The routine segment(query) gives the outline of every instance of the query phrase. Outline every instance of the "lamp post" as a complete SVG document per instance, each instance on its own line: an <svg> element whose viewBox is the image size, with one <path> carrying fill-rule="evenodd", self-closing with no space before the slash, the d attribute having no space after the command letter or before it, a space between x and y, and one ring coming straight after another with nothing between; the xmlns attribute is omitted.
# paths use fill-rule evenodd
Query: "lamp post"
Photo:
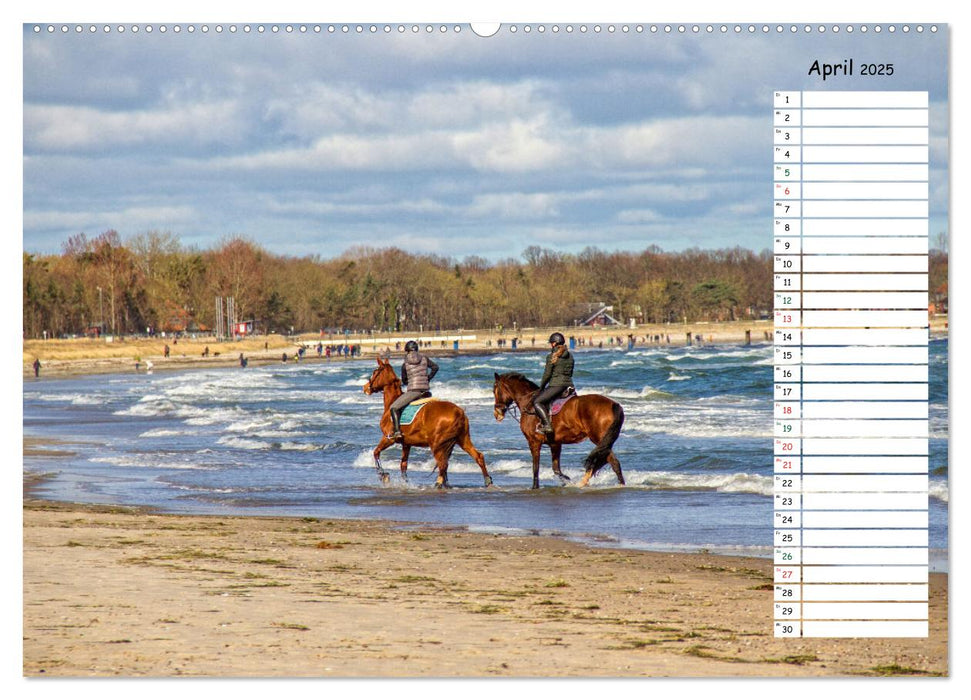
<svg viewBox="0 0 971 700"><path fill-rule="evenodd" d="M98 286L97 288L99 296L99 338L104 336L103 301L103 292L102 287Z"/></svg>

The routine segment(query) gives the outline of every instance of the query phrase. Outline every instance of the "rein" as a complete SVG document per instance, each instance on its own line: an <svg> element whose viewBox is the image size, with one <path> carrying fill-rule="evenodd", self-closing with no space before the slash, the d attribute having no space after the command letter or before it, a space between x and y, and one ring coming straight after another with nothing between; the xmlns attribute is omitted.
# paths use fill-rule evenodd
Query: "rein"
<svg viewBox="0 0 971 700"><path fill-rule="evenodd" d="M521 400L528 406L532 403L532 398L537 393L534 391L528 391L517 396L513 396L509 402L505 407L503 414L511 414L516 421L521 424L521 417L523 414L530 415L536 415L533 411L521 409L519 401ZM498 409L498 403L494 406Z"/></svg>

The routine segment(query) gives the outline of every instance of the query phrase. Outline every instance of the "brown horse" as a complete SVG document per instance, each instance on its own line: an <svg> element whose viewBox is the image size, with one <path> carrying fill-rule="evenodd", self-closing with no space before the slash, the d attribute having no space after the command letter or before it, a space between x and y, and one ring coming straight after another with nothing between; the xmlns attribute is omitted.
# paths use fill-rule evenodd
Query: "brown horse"
<svg viewBox="0 0 971 700"><path fill-rule="evenodd" d="M487 487L492 485L492 479L487 470L484 456L474 447L469 434L469 423L465 412L459 407L447 401L435 400L423 407L410 424L401 426L402 438L402 452L400 467L403 478L407 479L407 464L411 447L429 447L436 461L438 472L436 486L443 489L449 486L447 477L448 461L456 444L472 457L481 469ZM384 410L379 424L383 437L374 450L373 455L379 476L386 484L389 480L388 473L381 467L380 454L396 442L388 436L392 430L390 406L402 393L401 383L389 361L377 358L378 366L362 389L368 396L377 391L383 391Z"/></svg>
<svg viewBox="0 0 971 700"><path fill-rule="evenodd" d="M495 400L494 413L496 420L501 422L512 403L517 406L521 415L520 427L529 445L533 463L533 489L539 488L539 461L543 444L549 444L552 457L552 467L555 474L565 481L570 480L560 469L561 445L578 443L588 438L596 445L584 461L585 471L579 486L586 486L591 478L608 461L621 485L625 484L620 463L611 448L618 438L624 421L624 411L618 403L604 396L593 394L577 396L569 400L552 420L553 434L549 437L536 430L539 422L531 403L539 387L520 373L495 374L494 393Z"/></svg>

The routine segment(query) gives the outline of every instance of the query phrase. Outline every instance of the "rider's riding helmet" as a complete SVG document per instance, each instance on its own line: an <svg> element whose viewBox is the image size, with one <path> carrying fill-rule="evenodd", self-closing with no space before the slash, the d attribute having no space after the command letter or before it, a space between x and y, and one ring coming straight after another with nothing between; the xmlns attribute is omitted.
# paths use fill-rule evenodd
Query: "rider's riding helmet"
<svg viewBox="0 0 971 700"><path fill-rule="evenodd" d="M418 342L411 340L406 343L405 348L405 352L410 352L415 351L416 353L419 349Z"/></svg>
<svg viewBox="0 0 971 700"><path fill-rule="evenodd" d="M566 341L563 335L558 332L554 332L549 338L549 343L557 345L564 345Z"/></svg>

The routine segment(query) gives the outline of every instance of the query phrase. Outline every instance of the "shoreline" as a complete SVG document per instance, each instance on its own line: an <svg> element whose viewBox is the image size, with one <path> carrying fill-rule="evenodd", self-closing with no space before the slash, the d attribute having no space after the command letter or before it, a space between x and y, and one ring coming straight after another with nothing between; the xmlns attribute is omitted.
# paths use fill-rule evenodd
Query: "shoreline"
<svg viewBox="0 0 971 700"><path fill-rule="evenodd" d="M402 527L450 528L472 533L500 536L542 536L570 542L594 549L609 549L652 552L658 554L689 555L702 553L725 558L747 558L770 562L773 558L772 547L765 544L766 554L744 550L756 547L725 545L665 545L661 543L650 544L596 533L519 527L498 527L462 525L451 525L422 520L392 521L370 517L358 518L347 516L307 516L330 520L392 522ZM23 475L23 498L68 506L72 505L95 508L119 508L160 515L185 515L189 517L297 518L305 516L283 514L276 512L265 514L250 512L197 513L172 511L160 507L142 504L129 504L65 501L40 493L43 484L56 476L49 472L24 470ZM24 436L23 441L23 455L45 458L72 456L74 451L60 448L67 445L55 439ZM950 574L950 555L947 549L929 549L929 572L946 575Z"/></svg>
<svg viewBox="0 0 971 700"><path fill-rule="evenodd" d="M393 359L404 355L392 345L366 336L348 336L350 344L362 343L359 357L317 357L313 347L319 342L326 346L342 343L342 338L305 335L297 337L262 336L236 341L217 341L211 338L185 339L173 346L169 358L160 351L165 344L165 338L107 343L89 339L65 340L25 340L22 355L22 378L34 380L33 360L41 359L40 378L119 373L139 373L210 368L239 367L239 353L244 354L250 366L264 366L282 364L283 353L287 353L287 364L337 362L373 358L389 351ZM434 342L435 334L425 334L431 344L422 351L430 356L446 358L501 353L547 353L544 341L547 334L556 330L583 338L585 343L575 350L612 349L625 346L629 333L635 337L635 350L686 347L689 334L695 347L758 347L772 344L772 325L769 321L737 322L644 325L634 329L623 327L579 329L524 329L516 333L494 331L469 331L476 336L474 341L461 341L457 350L444 341ZM931 340L949 337L947 319L933 319L928 327ZM308 348L304 358L297 361L294 354L300 345ZM510 344L511 337L518 337L521 342L514 350ZM457 335L460 331L442 331L438 335ZM205 349L213 351L207 356L202 356Z"/></svg>
<svg viewBox="0 0 971 700"><path fill-rule="evenodd" d="M205 516L160 514L147 509L54 502L34 498L26 482L23 508L24 604L24 677L337 677L508 678L599 677L780 677L939 676L948 674L948 576L931 573L929 639L777 639L772 636L771 560L700 553L667 553L594 546L546 535L482 533L459 528L384 521L266 516Z"/></svg>

